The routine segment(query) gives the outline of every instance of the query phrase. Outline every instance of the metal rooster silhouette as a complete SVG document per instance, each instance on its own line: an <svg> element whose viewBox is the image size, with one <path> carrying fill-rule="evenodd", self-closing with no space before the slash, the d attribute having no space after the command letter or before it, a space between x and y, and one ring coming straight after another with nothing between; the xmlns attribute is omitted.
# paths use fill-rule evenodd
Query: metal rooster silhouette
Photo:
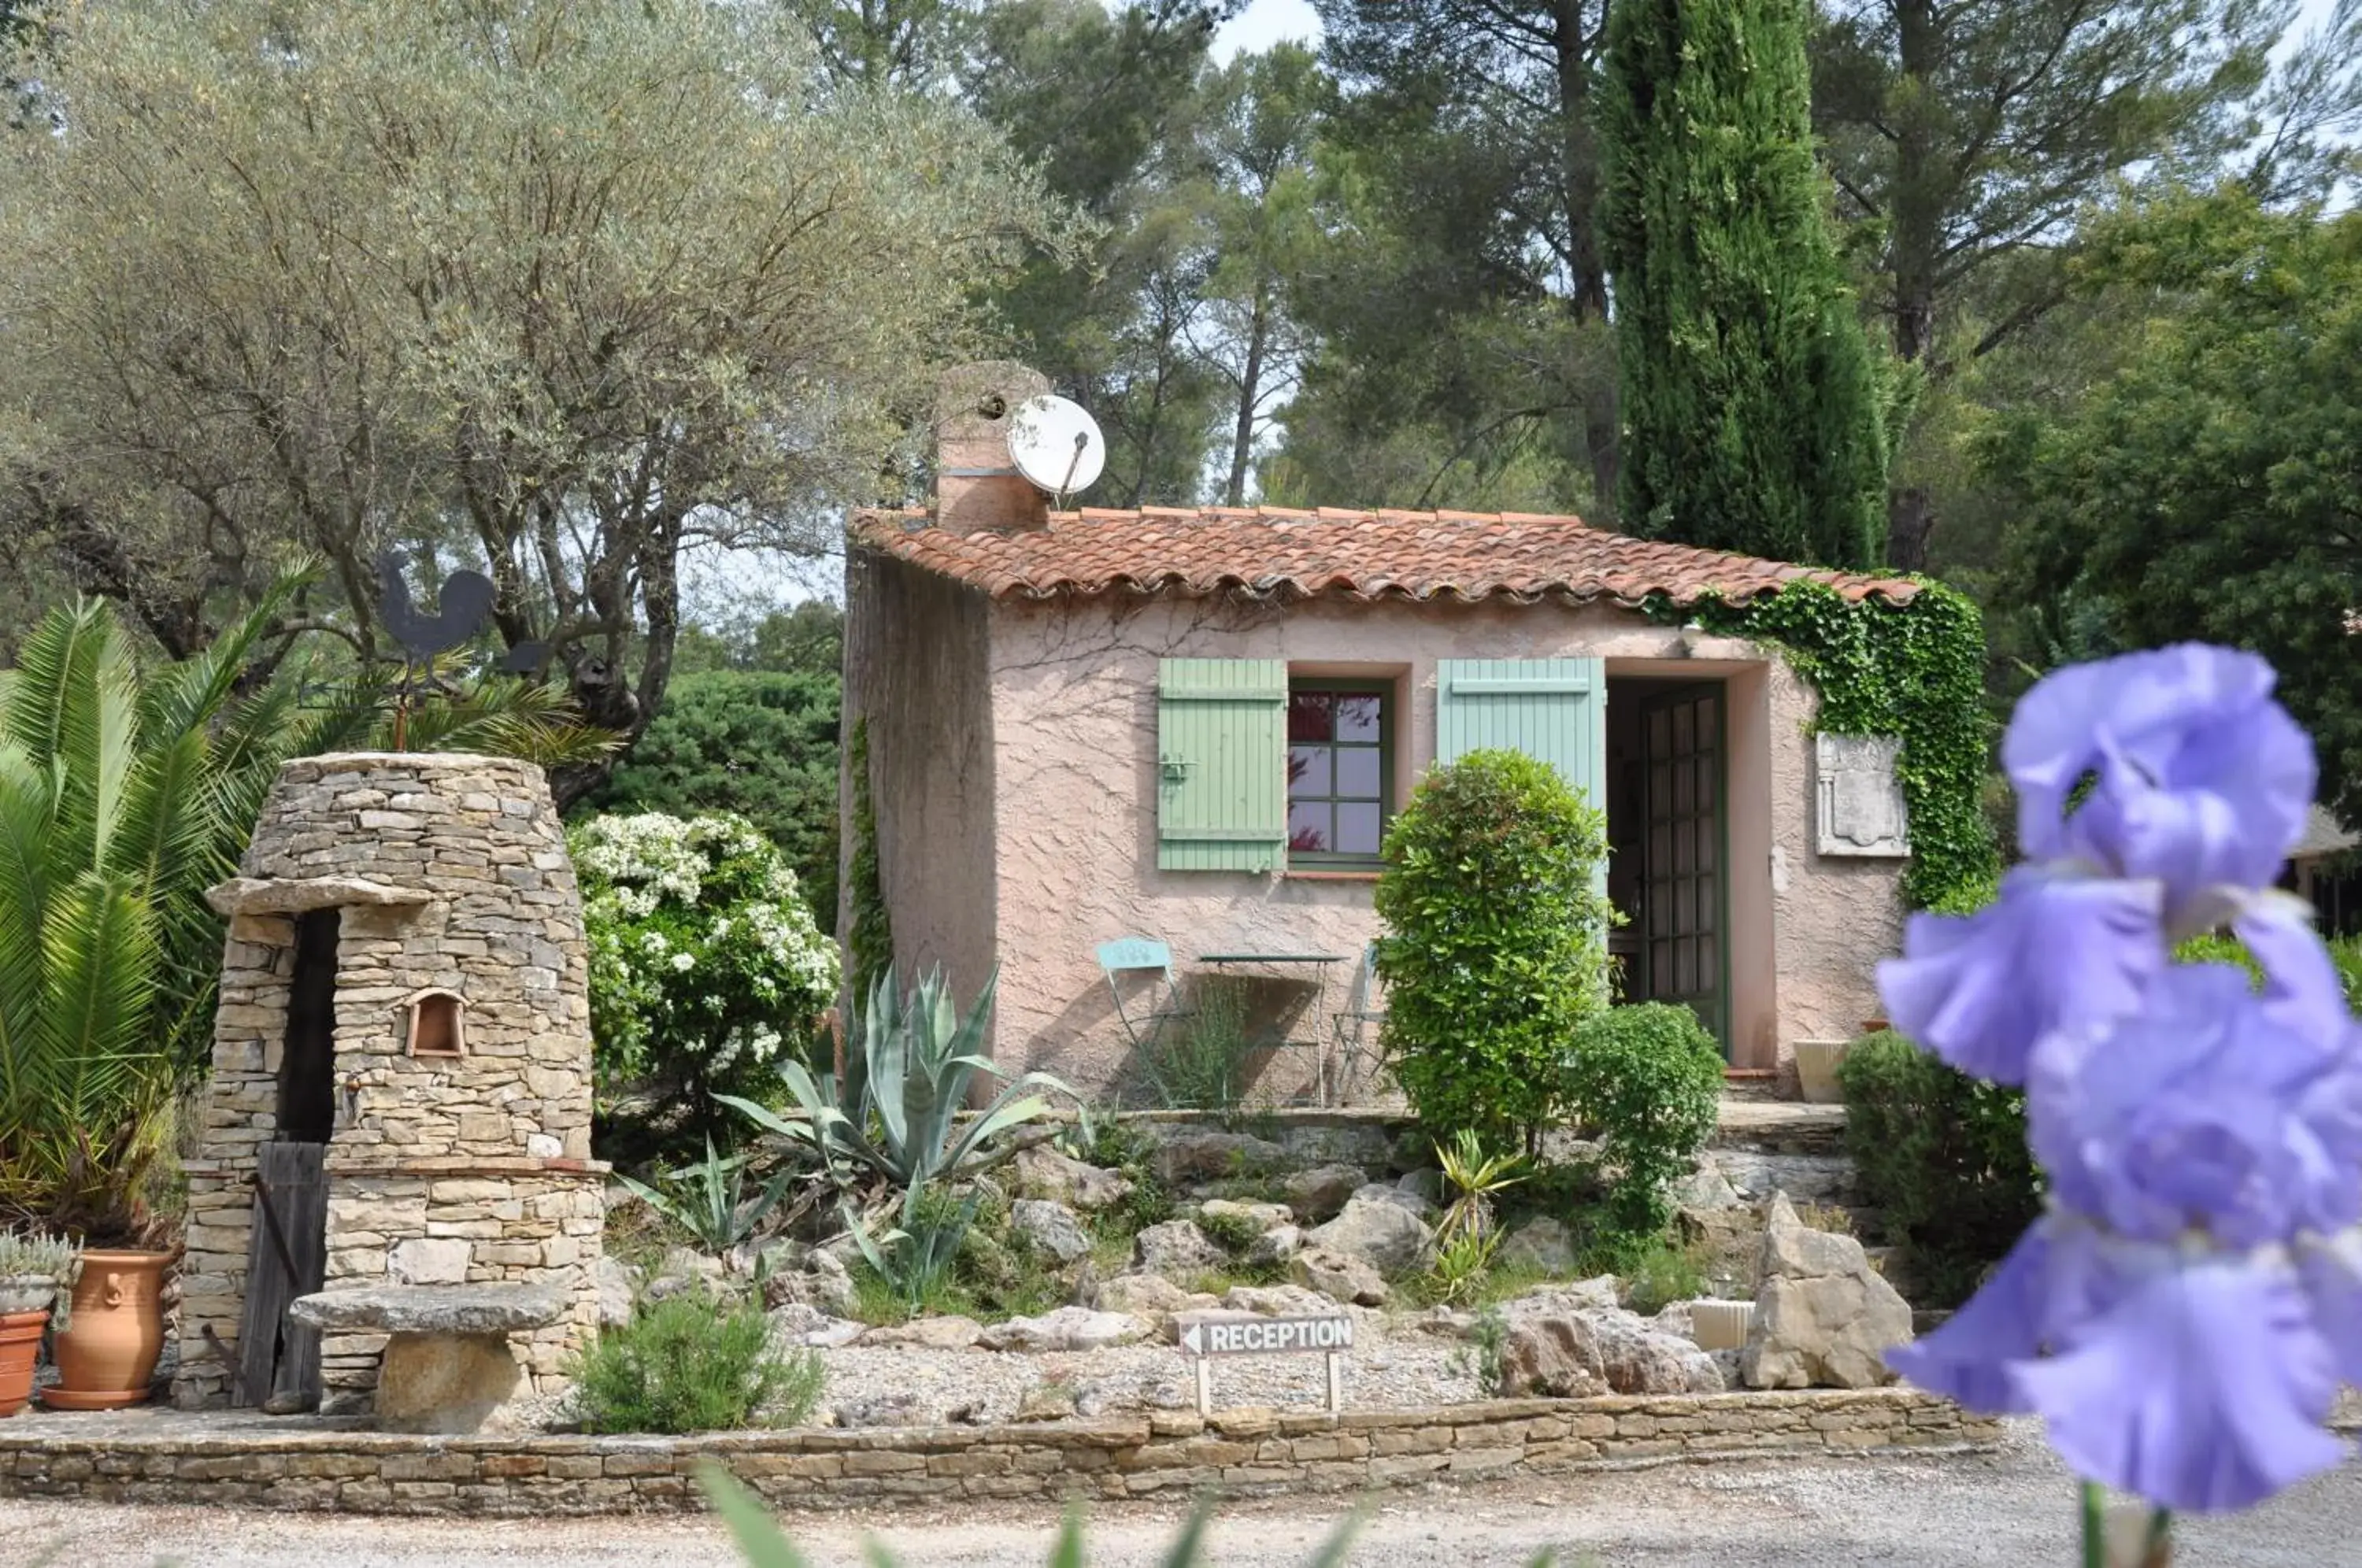
<svg viewBox="0 0 2362 1568"><path fill-rule="evenodd" d="M407 715L421 668L430 671L437 656L464 646L481 631L494 605L497 589L487 576L469 569L451 573L445 580L436 612L429 615L415 605L403 574L398 552L388 548L377 558L381 586L380 620L389 635L404 649L403 676L394 693L393 750L405 750ZM509 673L528 674L539 666L547 653L543 643L521 643L500 658L495 668Z"/></svg>

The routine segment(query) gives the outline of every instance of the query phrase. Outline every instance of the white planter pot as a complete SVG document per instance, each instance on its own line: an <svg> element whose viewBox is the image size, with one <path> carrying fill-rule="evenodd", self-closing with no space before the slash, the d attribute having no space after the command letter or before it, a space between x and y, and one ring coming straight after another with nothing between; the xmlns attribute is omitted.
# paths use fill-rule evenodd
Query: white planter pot
<svg viewBox="0 0 2362 1568"><path fill-rule="evenodd" d="M1795 1043L1794 1055L1804 1099L1815 1103L1840 1103L1843 1098L1838 1078L1838 1068L1851 1043L1848 1041L1804 1040Z"/></svg>
<svg viewBox="0 0 2362 1568"><path fill-rule="evenodd" d="M1694 1340L1701 1349L1708 1351L1743 1349L1755 1309L1751 1301L1700 1299L1689 1303Z"/></svg>
<svg viewBox="0 0 2362 1568"><path fill-rule="evenodd" d="M59 1291L59 1286L55 1280L47 1276L0 1276L0 1314L14 1314L50 1309Z"/></svg>

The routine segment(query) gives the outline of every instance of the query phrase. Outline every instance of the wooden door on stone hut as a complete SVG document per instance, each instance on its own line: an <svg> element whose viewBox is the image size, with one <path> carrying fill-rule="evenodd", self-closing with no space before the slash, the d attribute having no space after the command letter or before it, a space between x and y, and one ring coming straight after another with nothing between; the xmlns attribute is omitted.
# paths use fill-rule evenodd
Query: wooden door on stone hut
<svg viewBox="0 0 2362 1568"><path fill-rule="evenodd" d="M286 1309L296 1297L321 1290L325 1282L326 1200L324 1159L334 1125L335 987L339 916L332 908L299 916L278 1076L275 1139L259 1146L233 1403L287 1411L316 1407L322 1389L320 1334L292 1322Z"/></svg>

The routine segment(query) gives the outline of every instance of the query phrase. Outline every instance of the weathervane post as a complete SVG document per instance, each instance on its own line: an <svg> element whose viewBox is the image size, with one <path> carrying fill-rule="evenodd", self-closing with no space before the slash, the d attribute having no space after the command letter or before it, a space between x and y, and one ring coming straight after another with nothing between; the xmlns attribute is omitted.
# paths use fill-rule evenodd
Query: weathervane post
<svg viewBox="0 0 2362 1568"><path fill-rule="evenodd" d="M437 612L430 615L415 607L401 572L399 554L389 547L378 558L381 594L380 611L381 624L403 651L403 672L392 692L392 749L398 754L407 750L407 721L417 686L417 671L423 665L432 677L435 658L470 641L489 621L497 598L494 584L483 574L463 569L446 578ZM522 676L535 668L546 652L543 644L521 642L498 662L501 669Z"/></svg>

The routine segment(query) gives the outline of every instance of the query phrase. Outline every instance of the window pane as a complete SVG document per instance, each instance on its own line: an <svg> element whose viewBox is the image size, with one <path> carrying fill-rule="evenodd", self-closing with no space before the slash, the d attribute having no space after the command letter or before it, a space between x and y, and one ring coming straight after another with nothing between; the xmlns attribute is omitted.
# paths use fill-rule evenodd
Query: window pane
<svg viewBox="0 0 2362 1568"><path fill-rule="evenodd" d="M1376 744L1380 738L1382 697L1373 693L1338 695L1336 701L1336 738L1341 741Z"/></svg>
<svg viewBox="0 0 2362 1568"><path fill-rule="evenodd" d="M1676 763L1672 766L1673 780L1673 812L1686 816L1696 809L1693 788L1694 776L1691 766L1686 763Z"/></svg>
<svg viewBox="0 0 2362 1568"><path fill-rule="evenodd" d="M1376 856L1379 852L1381 834L1379 807L1374 801L1367 802L1341 802L1336 808L1336 850L1344 854Z"/></svg>
<svg viewBox="0 0 2362 1568"><path fill-rule="evenodd" d="M1327 802L1298 802L1291 804L1289 814L1290 850L1319 852L1330 850L1332 845L1332 807Z"/></svg>
<svg viewBox="0 0 2362 1568"><path fill-rule="evenodd" d="M1289 793L1291 798L1325 797L1331 794L1332 751L1329 747L1315 745L1296 745L1291 748L1289 761Z"/></svg>
<svg viewBox="0 0 2362 1568"><path fill-rule="evenodd" d="M1718 759L1708 755L1695 762L1698 808L1702 811L1713 811L1715 803Z"/></svg>
<svg viewBox="0 0 2362 1568"><path fill-rule="evenodd" d="M1289 738L1291 742L1327 742L1333 736L1333 693L1315 692L1292 692L1289 704Z"/></svg>
<svg viewBox="0 0 2362 1568"><path fill-rule="evenodd" d="M1675 824L1672 831L1674 856L1671 870L1677 875L1688 874L1694 869L1692 854L1693 835L1686 824Z"/></svg>
<svg viewBox="0 0 2362 1568"><path fill-rule="evenodd" d="M1672 709L1672 746L1674 755L1685 756L1694 751L1695 744L1695 734L1693 705L1684 703Z"/></svg>
<svg viewBox="0 0 2362 1568"><path fill-rule="evenodd" d="M1699 869L1709 872L1715 868L1718 835L1715 820L1710 817L1702 817L1694 823L1696 842L1696 864Z"/></svg>
<svg viewBox="0 0 2362 1568"><path fill-rule="evenodd" d="M1382 797L1380 755L1374 747L1341 747L1334 753L1335 794L1343 798L1376 800Z"/></svg>

